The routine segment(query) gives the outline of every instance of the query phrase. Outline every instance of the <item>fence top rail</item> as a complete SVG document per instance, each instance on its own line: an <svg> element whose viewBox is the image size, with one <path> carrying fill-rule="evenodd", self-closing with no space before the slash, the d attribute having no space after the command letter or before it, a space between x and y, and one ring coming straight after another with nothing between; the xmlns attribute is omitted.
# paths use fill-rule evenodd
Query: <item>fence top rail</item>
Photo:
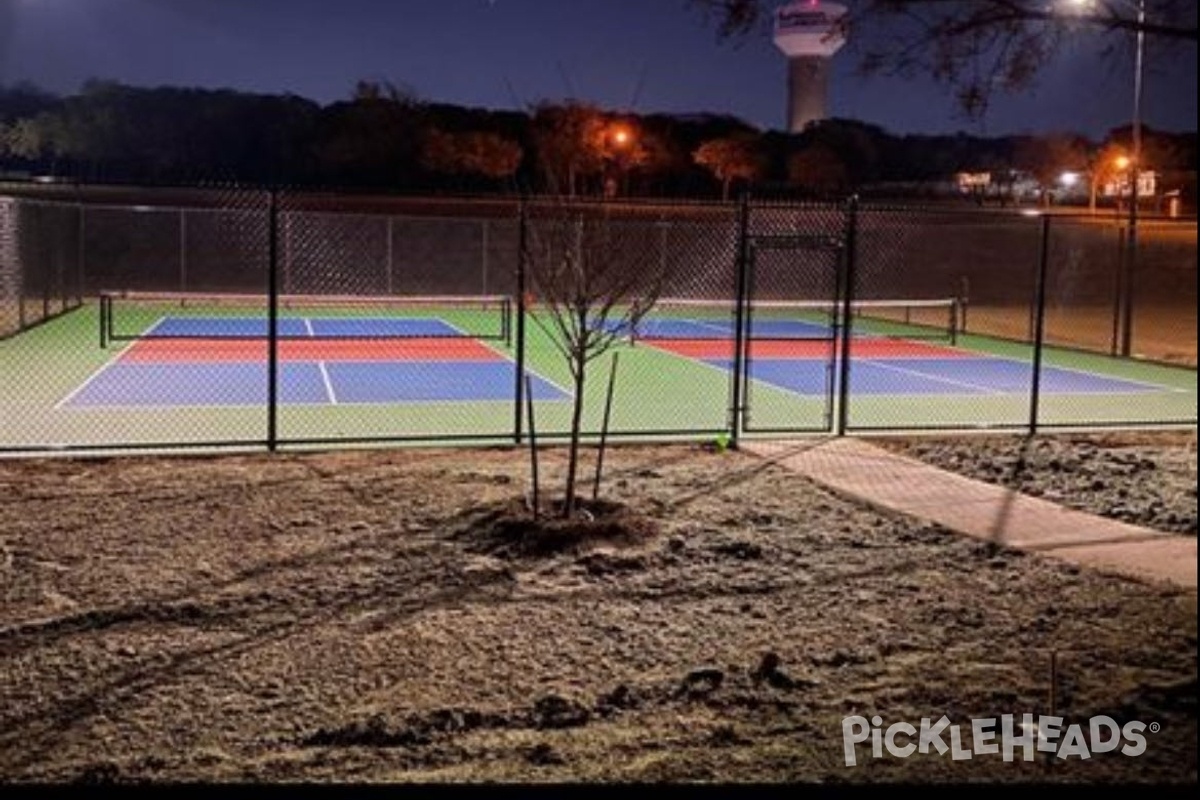
<svg viewBox="0 0 1200 800"><path fill-rule="evenodd" d="M48 207L73 210L81 207L80 203L74 200L42 198L36 198L19 195L0 195L0 202L8 204L13 204ZM82 204L85 208L87 204Z"/></svg>

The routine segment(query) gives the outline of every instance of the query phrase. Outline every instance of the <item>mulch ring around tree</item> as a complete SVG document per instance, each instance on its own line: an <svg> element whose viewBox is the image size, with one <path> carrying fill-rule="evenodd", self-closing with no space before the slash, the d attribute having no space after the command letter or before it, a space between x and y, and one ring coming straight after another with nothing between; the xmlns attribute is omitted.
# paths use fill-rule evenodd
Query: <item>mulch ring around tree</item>
<svg viewBox="0 0 1200 800"><path fill-rule="evenodd" d="M454 538L465 540L470 550L502 558L535 558L567 553L579 553L596 546L634 546L648 541L660 533L657 523L628 505L610 500L577 498L573 515L567 518L563 513L564 499L542 500L536 514L529 497L513 497L502 501L469 509L461 514L462 522L455 528Z"/></svg>

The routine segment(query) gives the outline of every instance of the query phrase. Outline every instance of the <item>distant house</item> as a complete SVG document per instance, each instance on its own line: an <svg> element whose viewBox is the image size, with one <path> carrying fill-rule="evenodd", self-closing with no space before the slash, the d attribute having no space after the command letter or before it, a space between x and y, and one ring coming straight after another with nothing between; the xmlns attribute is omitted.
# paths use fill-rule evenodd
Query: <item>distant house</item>
<svg viewBox="0 0 1200 800"><path fill-rule="evenodd" d="M1118 173L1106 179L1101 185L1101 196L1108 198L1124 198L1129 196L1130 190L1128 176L1123 173ZM1146 170L1140 172L1138 178L1137 193L1139 198L1152 198L1157 196L1159 192L1160 175L1157 171Z"/></svg>
<svg viewBox="0 0 1200 800"><path fill-rule="evenodd" d="M973 198L980 202L986 199L997 199L1001 202L1019 202L1023 200L1035 200L1040 197L1041 187L1034 177L1026 172L1018 170L981 170L977 171L961 171L955 174L955 183L960 195Z"/></svg>

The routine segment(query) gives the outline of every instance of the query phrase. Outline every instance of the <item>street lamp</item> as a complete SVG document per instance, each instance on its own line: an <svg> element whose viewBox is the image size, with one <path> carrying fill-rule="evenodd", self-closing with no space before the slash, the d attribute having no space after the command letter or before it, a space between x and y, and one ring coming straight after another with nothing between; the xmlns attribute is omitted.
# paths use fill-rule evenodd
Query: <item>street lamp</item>
<svg viewBox="0 0 1200 800"><path fill-rule="evenodd" d="M1146 15L1145 0L1111 0L1137 13L1132 130L1132 156L1129 160L1130 180L1130 196L1128 222L1127 258L1124 273L1124 290L1122 310L1122 332L1120 350L1122 356L1129 356L1131 351L1132 321L1132 278L1137 260L1138 190L1139 178L1142 168L1142 132L1141 127ZM1093 0L1070 0L1076 7L1087 7L1092 5Z"/></svg>
<svg viewBox="0 0 1200 800"><path fill-rule="evenodd" d="M634 143L634 133L628 125L619 122L610 127L609 138L611 145L609 160L616 167L617 177L608 179L612 182L612 189L606 189L606 194L616 194L616 183L623 182L627 177L628 166L627 162L630 157L632 147Z"/></svg>

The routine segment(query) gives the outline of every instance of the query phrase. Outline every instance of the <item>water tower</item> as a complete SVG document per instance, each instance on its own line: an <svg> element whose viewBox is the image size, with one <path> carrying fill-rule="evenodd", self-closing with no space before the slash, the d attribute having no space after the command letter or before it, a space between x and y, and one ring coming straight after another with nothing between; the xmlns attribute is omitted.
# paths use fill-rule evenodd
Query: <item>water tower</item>
<svg viewBox="0 0 1200 800"><path fill-rule="evenodd" d="M848 11L844 5L816 0L796 0L776 10L774 29L774 43L789 58L788 128L793 133L800 132L811 122L826 118L829 69L830 58L845 44L846 36L843 18Z"/></svg>

